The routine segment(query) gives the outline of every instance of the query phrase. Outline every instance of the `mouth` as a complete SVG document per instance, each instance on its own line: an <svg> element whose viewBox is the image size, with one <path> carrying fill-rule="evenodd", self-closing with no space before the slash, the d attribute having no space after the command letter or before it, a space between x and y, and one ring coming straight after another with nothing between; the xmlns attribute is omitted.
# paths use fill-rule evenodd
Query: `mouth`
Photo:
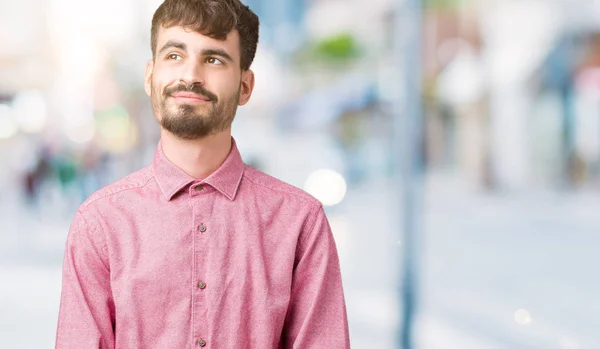
<svg viewBox="0 0 600 349"><path fill-rule="evenodd" d="M179 102L189 104L195 104L206 103L212 101L208 97L198 94L186 92L179 92L177 93L171 94L170 97Z"/></svg>

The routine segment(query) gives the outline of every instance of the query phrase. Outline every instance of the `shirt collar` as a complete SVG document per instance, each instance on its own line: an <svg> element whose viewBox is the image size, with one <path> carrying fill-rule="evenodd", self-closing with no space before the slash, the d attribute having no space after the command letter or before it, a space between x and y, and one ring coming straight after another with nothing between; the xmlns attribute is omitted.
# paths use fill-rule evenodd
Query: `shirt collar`
<svg viewBox="0 0 600 349"><path fill-rule="evenodd" d="M234 200L244 172L244 164L234 139L232 137L232 147L230 152L223 164L214 172L201 182L211 186L224 195L230 200ZM159 141L152 165L155 177L162 192L165 198L169 201L181 190L188 185L196 181L195 179L173 164L165 155L162 149L161 141Z"/></svg>

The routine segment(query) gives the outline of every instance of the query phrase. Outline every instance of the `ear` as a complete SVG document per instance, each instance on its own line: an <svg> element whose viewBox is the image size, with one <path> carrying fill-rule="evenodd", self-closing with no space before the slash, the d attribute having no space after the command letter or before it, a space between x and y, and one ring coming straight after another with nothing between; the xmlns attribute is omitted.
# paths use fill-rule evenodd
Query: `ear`
<svg viewBox="0 0 600 349"><path fill-rule="evenodd" d="M249 69L245 71L242 71L240 91L239 105L241 106L245 105L249 101L253 91L255 82L254 74L252 70Z"/></svg>
<svg viewBox="0 0 600 349"><path fill-rule="evenodd" d="M144 75L144 89L148 96L151 96L151 85L153 70L153 60L149 60L146 66L146 67Z"/></svg>

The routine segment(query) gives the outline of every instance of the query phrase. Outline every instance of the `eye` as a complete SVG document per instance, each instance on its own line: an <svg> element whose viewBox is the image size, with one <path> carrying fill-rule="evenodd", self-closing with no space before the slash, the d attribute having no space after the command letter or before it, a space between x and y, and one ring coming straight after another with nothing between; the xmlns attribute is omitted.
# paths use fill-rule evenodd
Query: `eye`
<svg viewBox="0 0 600 349"><path fill-rule="evenodd" d="M217 65L222 65L223 63L222 61L214 57L210 57L207 59L207 63Z"/></svg>
<svg viewBox="0 0 600 349"><path fill-rule="evenodd" d="M165 57L169 60L176 60L181 59L181 56L180 55L175 53L172 53L166 56L168 57Z"/></svg>

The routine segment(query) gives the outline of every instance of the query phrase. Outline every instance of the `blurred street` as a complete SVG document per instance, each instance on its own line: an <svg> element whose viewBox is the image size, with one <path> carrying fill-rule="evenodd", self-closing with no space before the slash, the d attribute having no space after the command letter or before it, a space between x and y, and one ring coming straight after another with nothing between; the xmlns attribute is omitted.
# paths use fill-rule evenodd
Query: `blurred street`
<svg viewBox="0 0 600 349"><path fill-rule="evenodd" d="M259 16L261 25L257 53L251 67L257 80L250 102L237 110L232 131L245 163L310 193L324 204L339 249L353 349L600 349L600 281L595 270L600 263L600 62L600 0L429 0L400 2L389 0L242 0ZM92 192L150 163L160 132L144 87L144 67L153 57L150 31L152 15L162 0L106 0L94 3L71 0L0 0L0 349L53 348L61 287L61 271L66 235L75 210ZM424 180L424 197L412 196L408 207L401 207L402 193L395 182L406 172L414 173L410 188L420 192L419 181ZM406 304L415 306L414 345L401 346L400 333L411 313ZM418 266L414 283L401 272L414 264ZM402 291L414 286L414 304ZM415 256L413 263L402 264L407 256ZM405 222L418 222L412 232Z"/></svg>
<svg viewBox="0 0 600 349"><path fill-rule="evenodd" d="M600 265L600 256L595 249L600 243L598 213L600 206L600 196L588 192L571 194L541 193L483 195L469 189L462 183L445 175L432 175L427 180L424 224L422 306L418 329L419 347L430 349L457 348L469 349L500 348L599 348L600 302L596 290L600 289L600 280L595 275L595 265ZM397 285L399 237L395 222L389 182L376 181L351 189L343 204L328 212L339 249L346 293L353 349L395 349L398 316ZM60 278L64 240L70 219L61 214L58 204L37 216L21 211L18 216L29 218L14 220L16 212L1 209L4 226L1 234L0 267L0 314L12 314L0 317L0 335L6 348L30 349L52 347L60 294ZM4 195L3 208L9 198Z"/></svg>

